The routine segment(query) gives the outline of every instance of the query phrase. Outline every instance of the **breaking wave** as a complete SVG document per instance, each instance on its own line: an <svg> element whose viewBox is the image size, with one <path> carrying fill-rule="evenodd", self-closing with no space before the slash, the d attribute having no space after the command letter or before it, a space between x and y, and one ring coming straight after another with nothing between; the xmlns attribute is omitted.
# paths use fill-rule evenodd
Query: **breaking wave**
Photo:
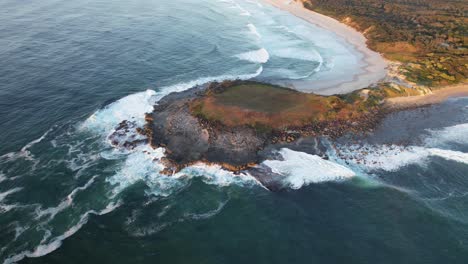
<svg viewBox="0 0 468 264"><path fill-rule="evenodd" d="M350 178L356 175L353 171L339 164L325 160L318 156L283 148L279 152L284 160L267 160L262 163L272 169L272 172L284 176L284 181L286 185L293 189L298 189L304 186L312 183L316 183L341 180Z"/></svg>
<svg viewBox="0 0 468 264"><path fill-rule="evenodd" d="M240 80L246 80L254 78L261 74L263 70L263 66L260 66L255 73L238 75L224 75L212 77L205 77L194 80L165 87L163 87L157 92L153 90L148 90L126 96L110 104L103 109L101 109L92 114L86 121L81 124L80 128L84 130L90 130L100 134L104 133L106 137L109 133L113 132L116 126L121 122L125 120L136 122L137 126L143 126L145 113L151 112L155 103L168 94L174 92L181 92L199 85L202 85L210 82L219 81L239 79Z"/></svg>

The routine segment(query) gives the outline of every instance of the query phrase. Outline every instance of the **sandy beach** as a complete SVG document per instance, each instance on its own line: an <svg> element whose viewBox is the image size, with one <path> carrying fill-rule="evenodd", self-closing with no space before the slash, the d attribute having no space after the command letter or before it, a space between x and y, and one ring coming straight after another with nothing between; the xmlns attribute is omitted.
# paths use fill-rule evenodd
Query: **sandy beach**
<svg viewBox="0 0 468 264"><path fill-rule="evenodd" d="M387 106L393 109L402 109L423 106L433 104L440 103L450 98L455 97L461 97L468 96L468 83L459 84L445 87L432 91L432 93L426 95L414 96L402 97L390 98L386 100Z"/></svg>
<svg viewBox="0 0 468 264"><path fill-rule="evenodd" d="M380 54L369 49L366 44L366 38L359 32L353 28L334 19L307 9L303 7L302 2L298 1L284 0L262 0L265 2L290 13L315 25L333 32L353 46L359 52L363 55L363 60L364 64L362 73L355 75L352 81L326 80L309 81L305 82L297 82L293 84L294 88L304 91L312 91L319 94L326 95L348 93L355 90L367 87L383 79L387 74L387 63ZM308 87L313 87L313 89L305 89Z"/></svg>

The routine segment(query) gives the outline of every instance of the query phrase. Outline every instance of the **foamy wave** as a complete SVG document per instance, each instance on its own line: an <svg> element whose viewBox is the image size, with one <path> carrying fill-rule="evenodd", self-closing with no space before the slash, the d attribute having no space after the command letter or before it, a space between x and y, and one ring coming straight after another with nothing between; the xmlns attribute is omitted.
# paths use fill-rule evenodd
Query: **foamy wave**
<svg viewBox="0 0 468 264"><path fill-rule="evenodd" d="M279 152L284 160L267 160L262 163L271 168L272 172L285 176L285 184L294 189L298 189L305 185L316 183L341 180L349 178L356 175L353 171L343 166L333 162L325 160L318 156L283 148Z"/></svg>
<svg viewBox="0 0 468 264"><path fill-rule="evenodd" d="M269 59L269 54L267 50L263 48L261 49L247 52L236 55L236 57L242 60L243 60L255 63L266 63Z"/></svg>
<svg viewBox="0 0 468 264"><path fill-rule="evenodd" d="M105 133L105 137L123 120L133 121L142 126L144 123L144 116L146 112L151 112L156 101L156 92L152 90L149 90L133 94L126 96L98 111L93 114L82 124L80 128L101 132Z"/></svg>
<svg viewBox="0 0 468 264"><path fill-rule="evenodd" d="M115 127L121 122L125 120L135 122L137 126L143 126L145 114L152 111L155 104L162 98L172 92L180 92L194 87L198 85L202 85L211 82L237 79L246 80L256 77L262 73L263 69L261 66L254 74L232 75L224 75L212 77L205 77L191 81L161 88L160 91L148 90L126 96L93 113L87 120L81 124L80 129L85 130L94 131L103 135L103 136L107 136L114 131Z"/></svg>
<svg viewBox="0 0 468 264"><path fill-rule="evenodd" d="M446 146L447 144L454 143L464 144L468 143L468 123L463 123L465 124L461 124L449 127L446 127L440 130L429 130L430 136L424 140L427 146Z"/></svg>
<svg viewBox="0 0 468 264"><path fill-rule="evenodd" d="M176 175L174 176L178 177L182 176L189 177L201 177L205 183L225 187L234 184L243 186L248 185L258 185L262 186L257 179L246 173L242 173L237 175L229 171L223 169L218 165L209 165L202 163L197 164L193 165L186 168Z"/></svg>
<svg viewBox="0 0 468 264"><path fill-rule="evenodd" d="M234 79L243 80L248 80L256 77L260 75L263 71L263 67L261 65L255 73L250 74L234 75L223 75L212 77L205 77L201 78L188 82L165 87L161 88L161 92L159 92L156 101L159 101L163 97L168 94L174 92L179 92L184 91L193 87L211 82L220 82L226 80L236 80Z"/></svg>
<svg viewBox="0 0 468 264"><path fill-rule="evenodd" d="M149 145L145 145L139 147L132 153L127 156L124 163L120 167L114 176L107 179L108 182L114 186L113 193L116 195L128 187L140 181L145 183L149 187L152 194L159 196L167 196L171 194L174 189L181 186L182 182L176 178L158 173L165 168L159 160L164 156L164 149L160 148L154 150Z"/></svg>

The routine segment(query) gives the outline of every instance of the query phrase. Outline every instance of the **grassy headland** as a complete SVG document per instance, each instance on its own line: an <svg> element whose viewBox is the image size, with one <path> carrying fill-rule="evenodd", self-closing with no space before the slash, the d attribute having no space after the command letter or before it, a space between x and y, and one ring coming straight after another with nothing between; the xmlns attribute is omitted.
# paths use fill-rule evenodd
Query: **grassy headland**
<svg viewBox="0 0 468 264"><path fill-rule="evenodd" d="M320 132L320 128L327 127L332 123L341 124L350 124L356 121L362 120L374 115L381 110L381 102L384 95L383 90L361 90L349 94L336 96L324 96L299 92L295 90L272 85L254 82L234 81L228 81L221 83L212 83L201 98L193 100L190 104L190 110L193 115L204 120L230 127L241 126L248 126L263 130L274 130L278 131L288 129L299 130L303 127L316 127L317 131L312 132Z"/></svg>

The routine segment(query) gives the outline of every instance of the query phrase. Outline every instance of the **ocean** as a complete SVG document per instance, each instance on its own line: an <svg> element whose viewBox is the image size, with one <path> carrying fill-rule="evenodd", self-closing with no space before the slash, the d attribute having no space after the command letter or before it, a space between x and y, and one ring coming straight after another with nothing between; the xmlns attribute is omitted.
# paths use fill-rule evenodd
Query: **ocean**
<svg viewBox="0 0 468 264"><path fill-rule="evenodd" d="M0 263L362 263L468 263L468 98L452 99L440 105L390 114L372 134L358 140L346 137L329 144L327 161L308 152L306 148L277 150L282 159L265 161L261 165L284 176L284 189L272 193L249 174L234 175L215 166L194 165L171 177L158 174L163 165L156 160L164 156L164 150L141 146L132 151L113 147L106 138L121 121L130 120L143 125L145 115L164 95L216 80L251 79L288 85L298 81L319 82L348 81L362 71L362 55L335 35L267 5L253 0L95 1L66 1L62 0L26 1L2 0L0 6L0 143Z"/></svg>

